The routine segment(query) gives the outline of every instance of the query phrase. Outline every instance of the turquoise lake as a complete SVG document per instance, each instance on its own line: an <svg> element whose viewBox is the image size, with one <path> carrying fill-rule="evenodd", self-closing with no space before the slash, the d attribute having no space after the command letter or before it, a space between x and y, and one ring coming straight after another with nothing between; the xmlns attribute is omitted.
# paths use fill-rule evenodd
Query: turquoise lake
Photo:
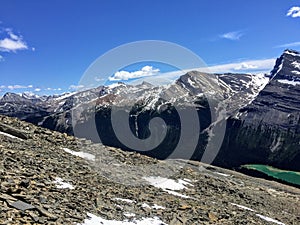
<svg viewBox="0 0 300 225"><path fill-rule="evenodd" d="M263 173L266 174L271 177L285 181L289 183L300 185L300 172L290 171L278 169L270 166L264 165L254 164L250 164L248 165L243 165L242 167L249 169L255 170Z"/></svg>

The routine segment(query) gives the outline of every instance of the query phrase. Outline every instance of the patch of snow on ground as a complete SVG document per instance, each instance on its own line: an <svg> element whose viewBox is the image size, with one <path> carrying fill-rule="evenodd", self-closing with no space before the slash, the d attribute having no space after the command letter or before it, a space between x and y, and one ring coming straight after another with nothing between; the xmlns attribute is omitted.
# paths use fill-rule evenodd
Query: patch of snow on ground
<svg viewBox="0 0 300 225"><path fill-rule="evenodd" d="M166 190L165 189L163 190L170 194L176 196L183 198L187 198L185 199L192 198L188 196L177 192L176 191Z"/></svg>
<svg viewBox="0 0 300 225"><path fill-rule="evenodd" d="M143 178L151 184L151 185L156 187L159 188L171 190L181 190L186 188L183 179L181 182L166 178L160 177L145 177ZM188 183L187 181L186 183Z"/></svg>
<svg viewBox="0 0 300 225"><path fill-rule="evenodd" d="M167 224L161 221L158 217L150 218L143 218L140 220L136 220L136 219L130 222L129 221L125 221L107 220L97 216L90 213L87 214L89 218L87 219L85 219L84 223L77 225L138 225L136 224L145 225L167 225Z"/></svg>
<svg viewBox="0 0 300 225"><path fill-rule="evenodd" d="M234 203L230 203L233 205L238 207L239 208L243 209L254 212L256 211L252 209L245 206L239 205Z"/></svg>
<svg viewBox="0 0 300 225"><path fill-rule="evenodd" d="M157 205L158 204L153 204L153 206L148 205L150 204L144 203L142 204L142 208L157 209L155 210L161 209L165 209L165 207Z"/></svg>
<svg viewBox="0 0 300 225"><path fill-rule="evenodd" d="M63 179L58 177L57 177L54 182L55 183L57 188L62 189L74 189L74 186L73 185L66 182L63 182Z"/></svg>
<svg viewBox="0 0 300 225"><path fill-rule="evenodd" d="M21 140L23 140L13 135L3 132L0 131L0 135L1 134L8 137L15 139Z"/></svg>
<svg viewBox="0 0 300 225"><path fill-rule="evenodd" d="M154 209L165 209L165 207L155 204L151 207Z"/></svg>
<svg viewBox="0 0 300 225"><path fill-rule="evenodd" d="M266 221L275 223L281 225L285 225L285 224L279 221L266 216L264 216L260 214L257 214L255 215ZM254 212L256 212L256 211L252 209L245 206L239 205L234 203L230 203L233 205L238 207L239 208Z"/></svg>
<svg viewBox="0 0 300 225"><path fill-rule="evenodd" d="M62 148L64 151L68 153L82 158L93 161L95 160L95 155L93 155L89 153L83 152L79 152L71 150L67 148Z"/></svg>
<svg viewBox="0 0 300 225"><path fill-rule="evenodd" d="M128 203L132 204L130 203L135 203L135 201L134 200L119 198L113 198L113 200L120 201Z"/></svg>
<svg viewBox="0 0 300 225"><path fill-rule="evenodd" d="M124 213L124 217L125 216L129 218L132 218L136 216L134 213Z"/></svg>
<svg viewBox="0 0 300 225"><path fill-rule="evenodd" d="M284 79L278 79L277 81L280 83L286 84L293 85L293 86L300 85L300 81L292 81Z"/></svg>
<svg viewBox="0 0 300 225"><path fill-rule="evenodd" d="M231 176L231 175L223 173L218 172L214 172L215 174L227 177Z"/></svg>
<svg viewBox="0 0 300 225"><path fill-rule="evenodd" d="M187 178L183 178L183 180L188 182L191 183L192 181L192 180Z"/></svg>
<svg viewBox="0 0 300 225"><path fill-rule="evenodd" d="M178 179L178 183L182 184L186 186L188 185L189 186L193 186L195 185L191 184L191 181L188 181L184 179L182 180L183 179Z"/></svg>
<svg viewBox="0 0 300 225"><path fill-rule="evenodd" d="M186 188L185 184L186 185L194 186L186 181L182 180L180 180L176 181L171 179L159 177L144 177L145 180L153 186L157 188L160 188L167 192L167 193L184 198L191 198L188 196L184 195L177 192L175 191L181 190Z"/></svg>
<svg viewBox="0 0 300 225"><path fill-rule="evenodd" d="M275 223L281 225L285 225L285 224L277 220L273 219L269 217L268 217L258 214L255 215L266 221Z"/></svg>

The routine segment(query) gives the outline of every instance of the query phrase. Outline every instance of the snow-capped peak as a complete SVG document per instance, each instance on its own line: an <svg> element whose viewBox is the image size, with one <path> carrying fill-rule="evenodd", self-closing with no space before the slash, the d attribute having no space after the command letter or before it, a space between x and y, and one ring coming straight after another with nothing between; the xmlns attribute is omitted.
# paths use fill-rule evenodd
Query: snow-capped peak
<svg viewBox="0 0 300 225"><path fill-rule="evenodd" d="M283 54L288 54L293 56L297 56L300 57L300 53L294 50L290 49L286 49Z"/></svg>

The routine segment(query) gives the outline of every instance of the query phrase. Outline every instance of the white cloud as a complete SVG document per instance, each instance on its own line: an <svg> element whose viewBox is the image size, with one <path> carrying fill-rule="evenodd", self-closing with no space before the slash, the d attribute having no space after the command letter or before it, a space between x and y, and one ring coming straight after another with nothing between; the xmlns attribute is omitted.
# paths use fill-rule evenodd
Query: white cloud
<svg viewBox="0 0 300 225"><path fill-rule="evenodd" d="M236 70L248 70L257 69L257 66L255 65L249 64L245 62L243 63L242 63L233 69Z"/></svg>
<svg viewBox="0 0 300 225"><path fill-rule="evenodd" d="M101 81L105 81L106 79L102 77L95 77L95 79L94 77L95 81L100 82Z"/></svg>
<svg viewBox="0 0 300 225"><path fill-rule="evenodd" d="M16 40L8 38L3 38L5 39L0 40L0 51L7 52L16 52L18 50L24 50L28 49L28 47L25 42L21 39Z"/></svg>
<svg viewBox="0 0 300 225"><path fill-rule="evenodd" d="M215 73L224 73L229 72L234 73L238 71L247 73L264 71L266 72L271 70L275 64L275 58L270 58L272 59L253 60L249 60L241 62L237 62L212 66L205 68L208 71Z"/></svg>
<svg viewBox="0 0 300 225"><path fill-rule="evenodd" d="M40 92L42 90L39 88L35 88L34 91L36 92Z"/></svg>
<svg viewBox="0 0 300 225"><path fill-rule="evenodd" d="M124 71L119 71L117 72L112 76L108 78L111 81L117 81L133 79L137 78L153 76L157 75L160 71L159 69L154 68L151 66L145 66L140 70L132 72Z"/></svg>
<svg viewBox="0 0 300 225"><path fill-rule="evenodd" d="M44 90L49 91L61 91L63 89L59 88L53 88L49 87Z"/></svg>
<svg viewBox="0 0 300 225"><path fill-rule="evenodd" d="M225 33L219 36L222 38L232 40L238 40L245 34L241 31L234 31L232 32Z"/></svg>
<svg viewBox="0 0 300 225"><path fill-rule="evenodd" d="M84 87L84 85L70 85L69 89L72 90L77 90L85 88Z"/></svg>
<svg viewBox="0 0 300 225"><path fill-rule="evenodd" d="M21 85L8 85L7 87L3 85L2 84L1 88L6 88L11 90L20 89L26 89L33 88L33 85L27 85L29 86Z"/></svg>
<svg viewBox="0 0 300 225"><path fill-rule="evenodd" d="M183 75L188 72L194 70L209 73L263 73L267 73L271 71L275 64L276 58L269 58L271 59L253 60L248 60L240 62L234 62L225 64L221 64L212 66L197 68L193 68L182 70L162 73L157 76L153 77L148 77L142 78L134 82L134 85L143 82L141 81L146 81L154 85L162 85L169 84L175 80L179 78L179 76Z"/></svg>
<svg viewBox="0 0 300 225"><path fill-rule="evenodd" d="M288 48L300 46L300 42L294 42L290 43L284 44L276 46L274 47L276 48Z"/></svg>
<svg viewBox="0 0 300 225"><path fill-rule="evenodd" d="M13 33L9 28L7 31L9 36L12 40L16 40L16 41L20 39L20 37L19 37Z"/></svg>
<svg viewBox="0 0 300 225"><path fill-rule="evenodd" d="M287 13L286 16L289 16L294 18L299 17L300 17L300 7L296 6L292 7L291 7Z"/></svg>
<svg viewBox="0 0 300 225"><path fill-rule="evenodd" d="M8 85L7 88L11 90L18 89L23 89L27 88L27 86L19 85Z"/></svg>
<svg viewBox="0 0 300 225"><path fill-rule="evenodd" d="M0 51L5 52L15 52L19 50L24 50L28 49L28 47L26 43L23 40L22 36L14 34L10 28L6 28L5 30L7 34L7 37L3 39L0 39Z"/></svg>

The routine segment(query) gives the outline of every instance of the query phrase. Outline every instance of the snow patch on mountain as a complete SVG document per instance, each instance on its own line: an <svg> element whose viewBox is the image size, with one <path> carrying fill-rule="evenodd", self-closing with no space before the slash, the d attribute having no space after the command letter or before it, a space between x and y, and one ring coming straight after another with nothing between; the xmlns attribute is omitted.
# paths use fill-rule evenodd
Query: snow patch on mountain
<svg viewBox="0 0 300 225"><path fill-rule="evenodd" d="M127 86L123 83L119 82L115 83L114 83L107 86L109 90L110 89L113 89L117 87L123 86Z"/></svg>
<svg viewBox="0 0 300 225"><path fill-rule="evenodd" d="M300 81L291 80L283 79L278 79L277 81L280 83L291 85L296 86L296 85L300 85Z"/></svg>
<svg viewBox="0 0 300 225"><path fill-rule="evenodd" d="M288 54L294 56L300 57L300 54L292 50L286 50L285 49L284 54Z"/></svg>
<svg viewBox="0 0 300 225"><path fill-rule="evenodd" d="M281 63L278 68L276 72L273 74L272 79L275 77L276 77L276 76L282 69L283 68L283 64L284 60L282 60Z"/></svg>
<svg viewBox="0 0 300 225"><path fill-rule="evenodd" d="M293 62L290 64L293 65L296 69L300 69L300 63L297 61Z"/></svg>
<svg viewBox="0 0 300 225"><path fill-rule="evenodd" d="M65 93L64 93L56 97L55 95L54 97L56 101L60 101L68 98L71 97L71 96L76 94L76 92L70 92L72 93L69 92Z"/></svg>
<svg viewBox="0 0 300 225"><path fill-rule="evenodd" d="M290 72L297 75L300 75L300 72L298 71L294 71L296 70Z"/></svg>

